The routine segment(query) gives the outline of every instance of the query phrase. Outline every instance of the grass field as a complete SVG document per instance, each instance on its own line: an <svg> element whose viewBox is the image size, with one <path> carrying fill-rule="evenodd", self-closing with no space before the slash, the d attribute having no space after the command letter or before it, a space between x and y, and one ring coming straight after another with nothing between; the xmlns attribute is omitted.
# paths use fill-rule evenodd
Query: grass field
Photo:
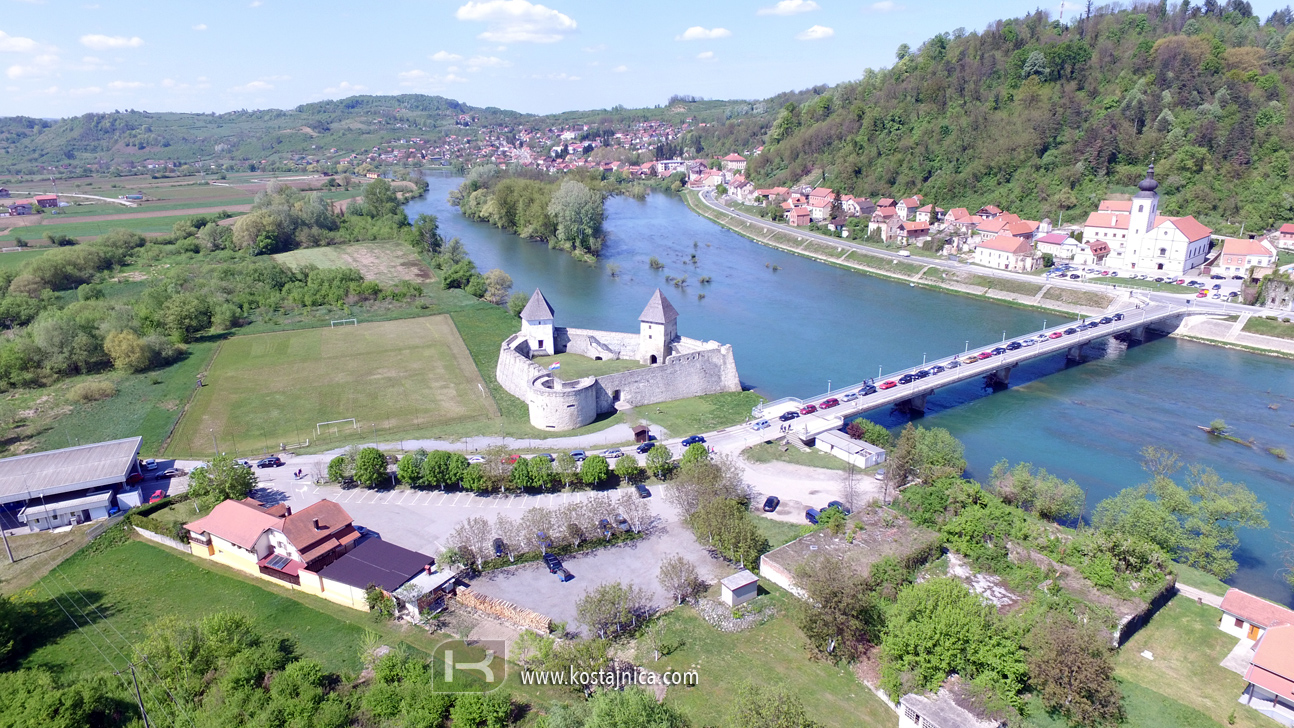
<svg viewBox="0 0 1294 728"><path fill-rule="evenodd" d="M784 452L781 445L767 442L750 447L743 451L743 458L755 463L764 463L776 461L806 466L841 471L849 469L849 464L841 459L816 449L806 452L794 447L788 447ZM773 434L768 436L773 438L776 434L775 428L778 423L774 422Z"/></svg>
<svg viewBox="0 0 1294 728"><path fill-rule="evenodd" d="M439 424L486 420L500 416L494 402L481 391L484 383L449 316L433 316L414 319L237 337L225 340L203 387L183 417L166 452L171 455L205 455L211 453L213 435L223 451L249 453L278 448L279 443L329 442L329 432L316 436L316 423L353 417L364 431L380 426L385 434ZM364 439L340 424L335 436L340 443Z"/></svg>
<svg viewBox="0 0 1294 728"><path fill-rule="evenodd" d="M764 516L756 515L752 519L759 531L768 540L771 550L791 542L802 535L802 525L772 519Z"/></svg>
<svg viewBox="0 0 1294 728"><path fill-rule="evenodd" d="M14 270L20 267L26 262L42 255L53 248L45 248L41 249L31 250L16 252L0 253L0 269Z"/></svg>
<svg viewBox="0 0 1294 728"><path fill-rule="evenodd" d="M710 431L742 423L747 420L754 406L762 402L764 398L752 391L722 393L640 407L634 410L638 416L662 427L675 437Z"/></svg>
<svg viewBox="0 0 1294 728"><path fill-rule="evenodd" d="M1294 324L1253 316L1248 320L1243 328L1245 332L1286 339L1294 339Z"/></svg>
<svg viewBox="0 0 1294 728"><path fill-rule="evenodd" d="M561 367L553 372L558 378L564 381L572 381L589 376L601 376L641 368L645 365L635 360L595 360L582 356L571 354L559 354L561 355L536 357L532 358L535 363L546 369L554 362L560 362Z"/></svg>
<svg viewBox="0 0 1294 728"><path fill-rule="evenodd" d="M391 284L404 279L422 283L432 280L432 272L410 247L404 243L392 241L329 246L301 249L272 256L278 261L294 270L310 265L320 268L355 268L363 274L365 279Z"/></svg>
<svg viewBox="0 0 1294 728"><path fill-rule="evenodd" d="M8 542L15 560L12 564L6 559L0 559L0 594L12 596L25 590L46 575L53 566L69 557L88 542L89 532L96 524L87 523L74 526L70 530L48 531L8 535ZM14 523L6 518L5 524L11 527Z"/></svg>
<svg viewBox="0 0 1294 728"><path fill-rule="evenodd" d="M74 221L49 223L20 229L17 234L26 239L31 240L43 237L46 232L68 235L74 237L97 236L105 234L114 229L126 229L141 233L171 233L175 223L189 219L193 215L175 215L146 218L137 218L88 222L78 222Z"/></svg>
<svg viewBox="0 0 1294 728"><path fill-rule="evenodd" d="M782 613L764 624L736 634L722 633L701 619L691 607L679 607L665 616L666 642L678 646L658 662L646 662L646 667L653 670L697 670L697 687L670 687L665 701L684 711L694 725L724 725L740 685L748 680L757 686L780 686L798 697L813 720L826 727L867 726L874 728L897 725L899 716L855 677L849 669L809 659L803 637L786 613L794 599L775 587L776 593L767 596Z"/></svg>

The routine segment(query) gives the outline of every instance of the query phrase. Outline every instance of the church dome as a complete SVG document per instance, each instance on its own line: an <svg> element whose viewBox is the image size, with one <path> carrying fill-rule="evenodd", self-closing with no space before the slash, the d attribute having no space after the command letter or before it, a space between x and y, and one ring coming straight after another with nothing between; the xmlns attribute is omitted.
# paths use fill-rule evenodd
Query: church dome
<svg viewBox="0 0 1294 728"><path fill-rule="evenodd" d="M1157 181L1153 178L1154 172L1153 162L1148 169L1146 178L1141 181L1138 185L1139 189L1144 192L1153 192L1157 189L1158 185Z"/></svg>

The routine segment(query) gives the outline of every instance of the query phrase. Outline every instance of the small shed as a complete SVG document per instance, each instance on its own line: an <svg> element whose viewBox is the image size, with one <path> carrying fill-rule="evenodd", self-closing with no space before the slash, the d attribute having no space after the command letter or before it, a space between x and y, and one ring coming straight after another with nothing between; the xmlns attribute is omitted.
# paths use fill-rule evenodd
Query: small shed
<svg viewBox="0 0 1294 728"><path fill-rule="evenodd" d="M758 577L748 570L743 570L721 580L721 600L730 606L735 607L754 599L758 592Z"/></svg>
<svg viewBox="0 0 1294 728"><path fill-rule="evenodd" d="M648 426L644 425L634 425L632 429L634 436L635 443L644 443L649 441L650 437L650 430Z"/></svg>

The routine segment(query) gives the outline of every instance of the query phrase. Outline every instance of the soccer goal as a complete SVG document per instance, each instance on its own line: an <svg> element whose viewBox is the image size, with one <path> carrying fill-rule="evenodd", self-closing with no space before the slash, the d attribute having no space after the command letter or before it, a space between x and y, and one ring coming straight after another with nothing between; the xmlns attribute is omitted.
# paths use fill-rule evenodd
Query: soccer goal
<svg viewBox="0 0 1294 728"><path fill-rule="evenodd" d="M339 324L344 326L348 324L357 326L357 319L353 318L348 319L334 320L331 321L331 327L335 327L339 325Z"/></svg>
<svg viewBox="0 0 1294 728"><path fill-rule="evenodd" d="M321 429L323 425L338 425L347 422L351 422L354 429L358 429L356 419L354 418L347 418L343 419L317 423L316 428L316 435L322 434ZM337 428L333 428L334 433Z"/></svg>

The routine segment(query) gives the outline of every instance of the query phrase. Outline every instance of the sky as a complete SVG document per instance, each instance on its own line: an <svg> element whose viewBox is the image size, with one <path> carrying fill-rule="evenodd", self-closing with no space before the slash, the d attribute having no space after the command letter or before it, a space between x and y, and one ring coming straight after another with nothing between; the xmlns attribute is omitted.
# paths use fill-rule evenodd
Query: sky
<svg viewBox="0 0 1294 728"><path fill-rule="evenodd" d="M378 0L374 2L259 0L97 0L0 0L0 116L62 117L121 109L203 112L292 107L302 103L359 94L423 93L531 113L664 104L672 93L723 99L762 99L783 91L860 78L864 69L890 66L901 42L916 47L936 32L980 30L997 19L1023 15L1040 6L1037 0L999 0L989 3L948 0L542 0ZM1278 5L1270 0L1252 4L1262 19ZM1074 1L1062 9L1068 18L1083 6ZM1063 12L1059 4L1049 8L1054 18Z"/></svg>

